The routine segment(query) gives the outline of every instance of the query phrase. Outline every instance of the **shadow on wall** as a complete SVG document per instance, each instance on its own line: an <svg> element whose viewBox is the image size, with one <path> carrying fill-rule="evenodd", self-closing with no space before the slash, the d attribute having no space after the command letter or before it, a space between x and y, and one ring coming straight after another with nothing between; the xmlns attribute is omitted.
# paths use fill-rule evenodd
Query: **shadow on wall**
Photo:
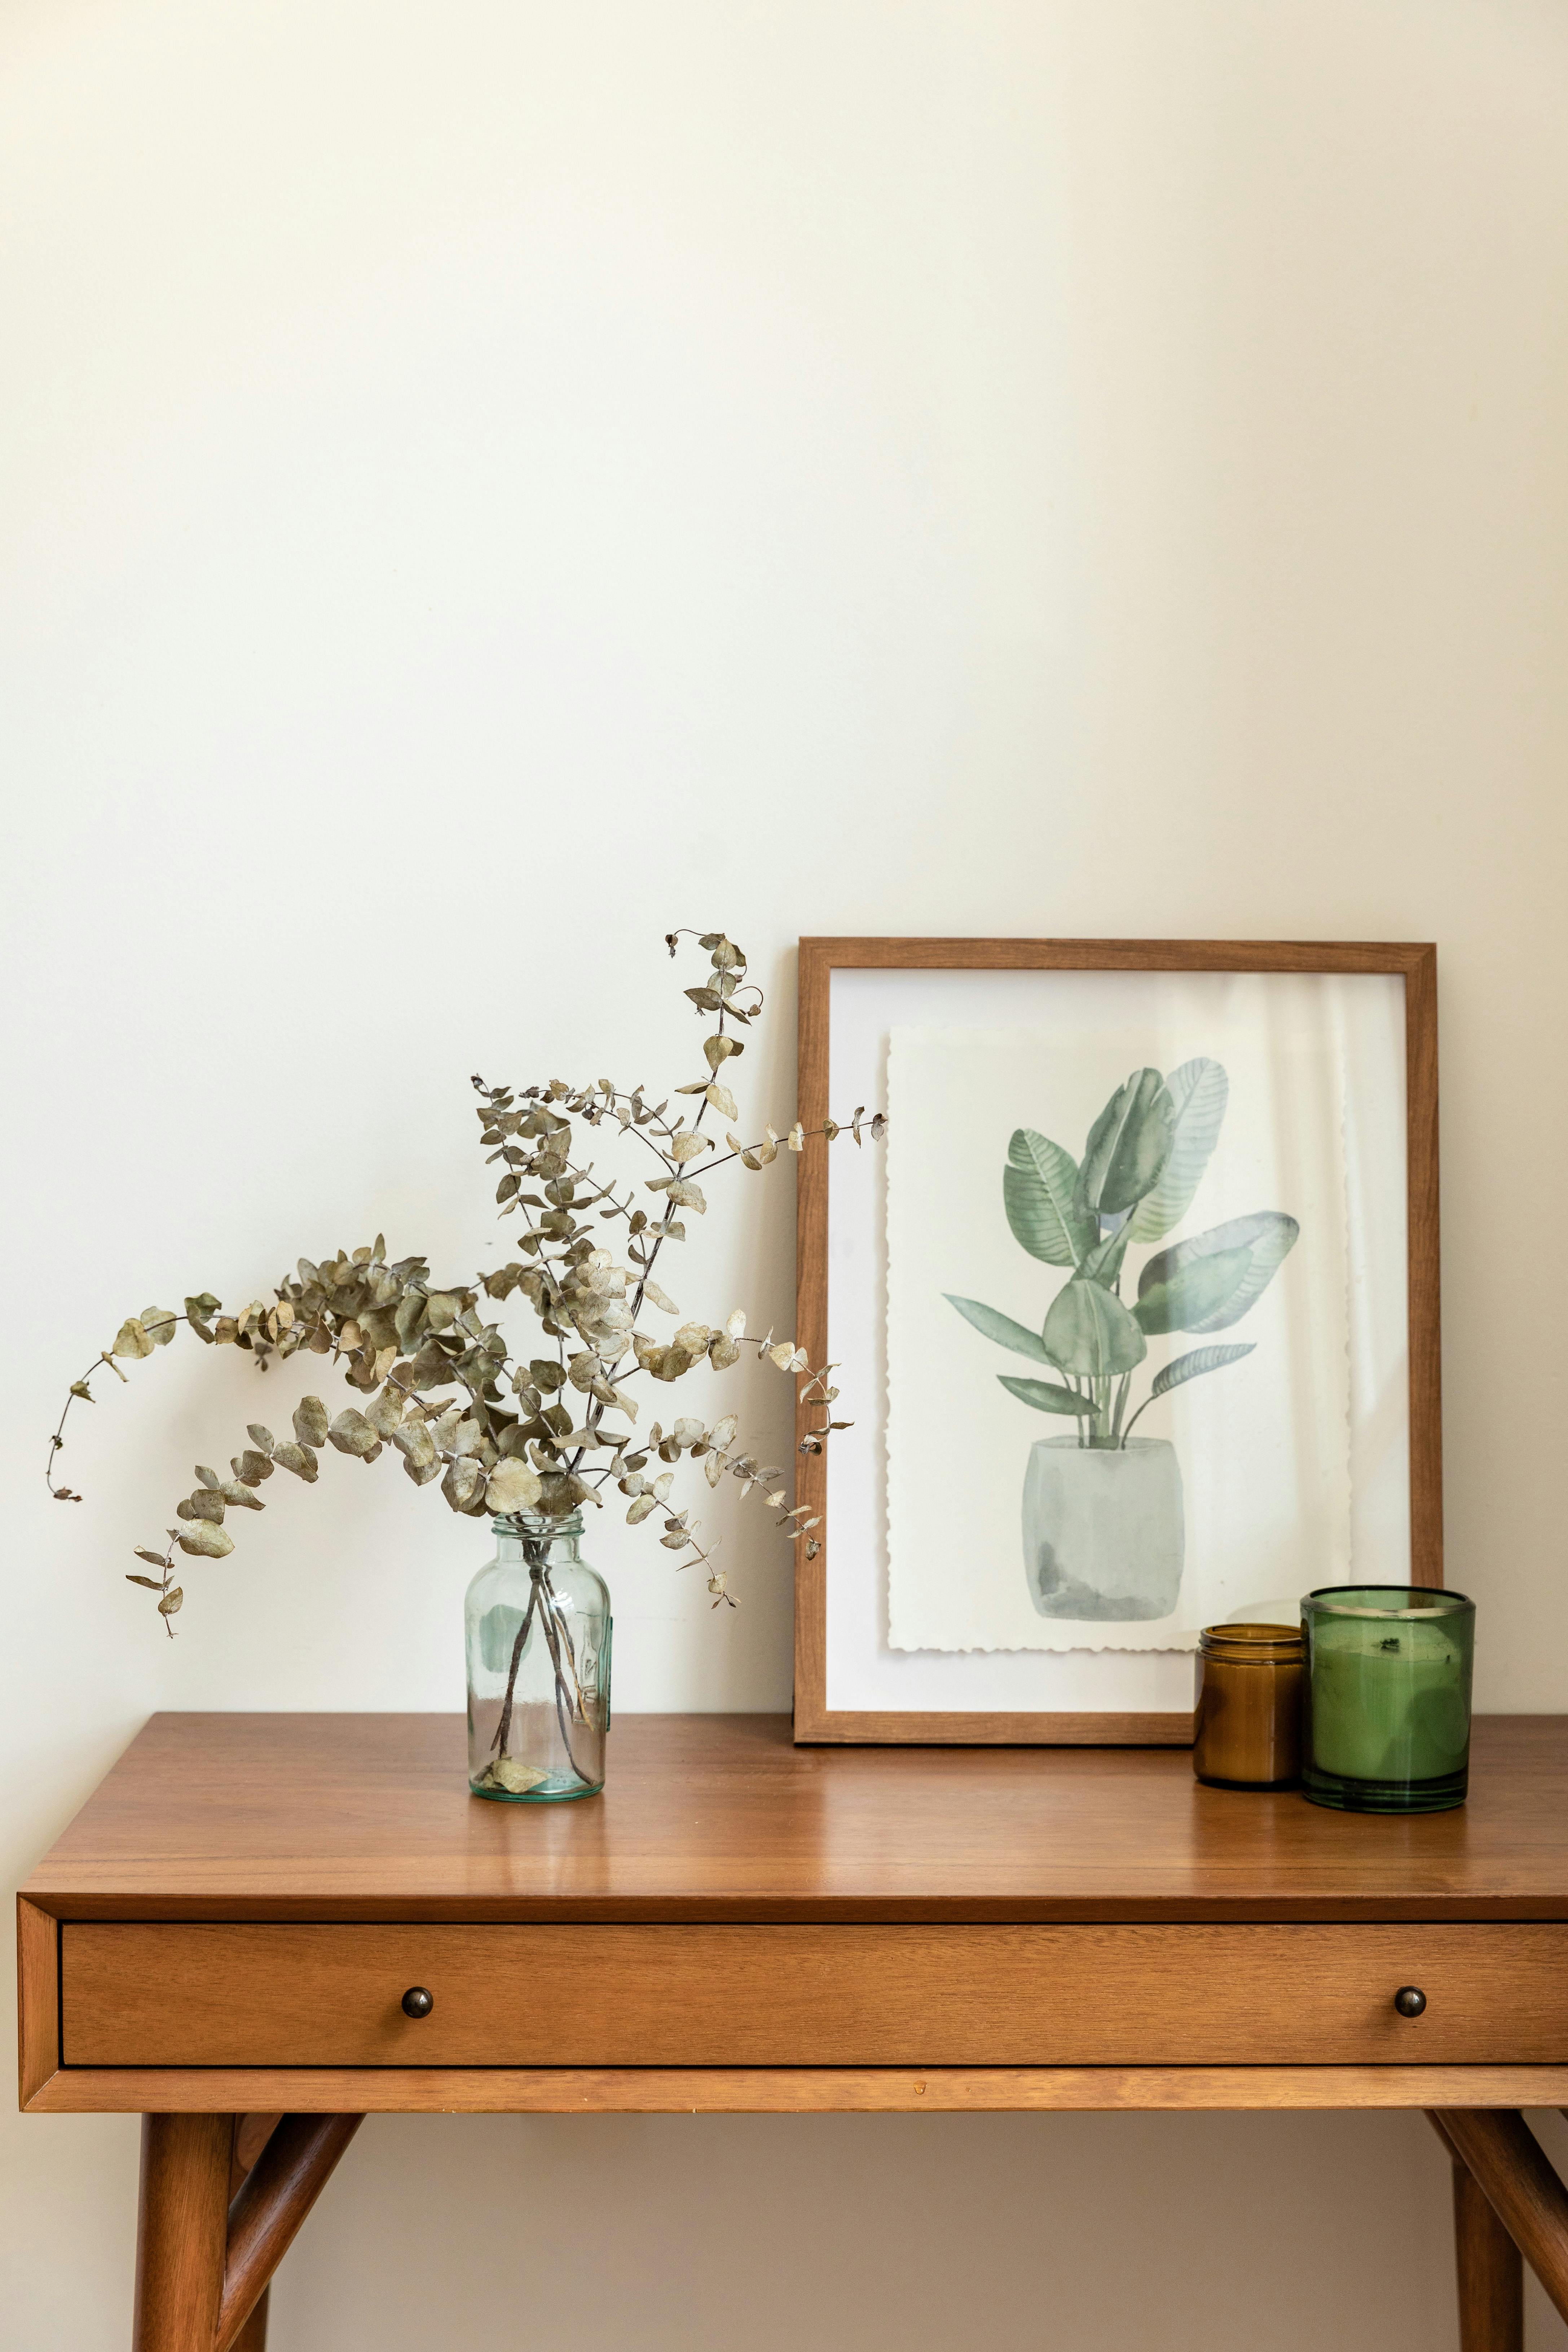
<svg viewBox="0 0 1568 2352"><path fill-rule="evenodd" d="M296 2352L425 2352L465 2339L598 2345L607 2352L942 2352L987 2340L1098 2352L1144 2345L1166 2352L1451 2352L1457 2347L1447 2158L1419 2115L784 2117L371 2117L290 2256L273 2293L276 2341ZM1568 2345L1568 2331L1531 2285L1530 2352ZM1554 2117L1540 2125L1559 2163L1568 2160L1568 2130ZM432 2225L434 2183L467 2183Z"/></svg>

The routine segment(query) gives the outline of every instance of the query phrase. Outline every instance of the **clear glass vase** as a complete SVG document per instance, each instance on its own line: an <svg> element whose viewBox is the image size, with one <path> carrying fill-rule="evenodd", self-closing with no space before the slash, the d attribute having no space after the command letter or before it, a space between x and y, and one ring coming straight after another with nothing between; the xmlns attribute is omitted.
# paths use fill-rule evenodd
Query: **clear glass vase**
<svg viewBox="0 0 1568 2352"><path fill-rule="evenodd" d="M504 1801L551 1801L592 1795L603 1789L610 1708L612 1622L607 1587L594 1569L580 1557L581 1515L560 1519L525 1513L493 1520L497 1556L475 1576L466 1598L469 1785L475 1795Z"/></svg>

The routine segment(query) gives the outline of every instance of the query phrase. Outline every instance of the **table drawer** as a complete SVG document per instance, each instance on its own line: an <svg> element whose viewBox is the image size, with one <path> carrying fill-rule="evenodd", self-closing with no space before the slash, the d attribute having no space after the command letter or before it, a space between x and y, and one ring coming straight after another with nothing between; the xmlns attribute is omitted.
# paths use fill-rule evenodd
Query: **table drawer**
<svg viewBox="0 0 1568 2352"><path fill-rule="evenodd" d="M65 1923L61 1967L63 2062L68 2066L1002 2065L1568 2062L1568 1926L552 1926L180 1924ZM1426 2013L1411 2021L1394 2010L1395 1990L1410 1983L1426 1993ZM410 2021L400 2000L416 1985L434 1995L429 2016Z"/></svg>

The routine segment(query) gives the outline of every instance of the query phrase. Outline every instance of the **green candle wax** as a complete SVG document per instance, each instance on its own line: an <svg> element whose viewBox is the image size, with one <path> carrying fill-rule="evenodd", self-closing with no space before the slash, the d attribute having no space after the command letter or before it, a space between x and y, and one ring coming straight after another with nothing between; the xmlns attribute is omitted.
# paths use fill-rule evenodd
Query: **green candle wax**
<svg viewBox="0 0 1568 2352"><path fill-rule="evenodd" d="M1360 1620L1320 1627L1314 1649L1310 1696L1312 1761L1322 1770L1352 1780L1414 1781L1431 1780L1463 1769L1468 1746L1468 1652L1443 1623Z"/></svg>

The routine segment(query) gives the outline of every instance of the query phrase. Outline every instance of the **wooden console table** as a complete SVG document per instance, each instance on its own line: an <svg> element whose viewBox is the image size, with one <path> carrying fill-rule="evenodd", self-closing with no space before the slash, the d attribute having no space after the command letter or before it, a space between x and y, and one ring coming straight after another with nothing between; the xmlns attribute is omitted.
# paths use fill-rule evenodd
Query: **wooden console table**
<svg viewBox="0 0 1568 2352"><path fill-rule="evenodd" d="M20 1894L21 2103L26 2110L143 2113L135 2352L261 2352L267 2282L364 2112L1397 2107L1427 2109L1453 2153L1463 2352L1521 2352L1521 2250L1568 2316L1568 2198L1517 2109L1568 2103L1568 1718L1493 1718L1478 1724L1472 1799L1465 1810L1415 1820L1343 1816L1281 1797L1200 1789L1184 1750L795 1748L783 1717L622 1717L604 1798L560 1807L500 1806L468 1797L461 1721L426 1715L154 1717Z"/></svg>

